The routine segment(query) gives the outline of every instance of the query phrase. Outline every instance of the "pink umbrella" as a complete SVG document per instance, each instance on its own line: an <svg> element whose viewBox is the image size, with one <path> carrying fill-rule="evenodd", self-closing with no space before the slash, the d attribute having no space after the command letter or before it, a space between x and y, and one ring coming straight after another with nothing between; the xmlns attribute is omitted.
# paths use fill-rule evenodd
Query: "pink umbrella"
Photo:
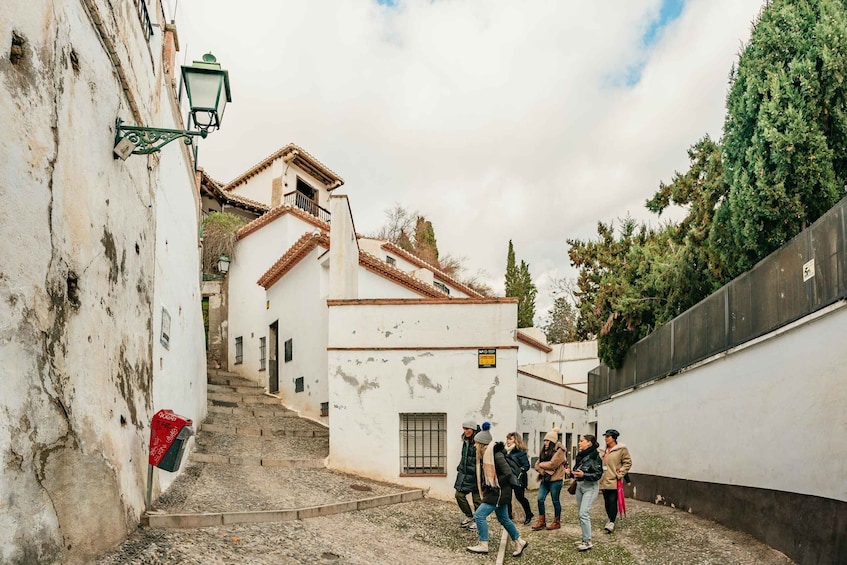
<svg viewBox="0 0 847 565"><path fill-rule="evenodd" d="M623 485L623 481L618 478L617 485L618 494L617 499L618 511L621 516L624 517L626 516L626 508L625 495Z"/></svg>

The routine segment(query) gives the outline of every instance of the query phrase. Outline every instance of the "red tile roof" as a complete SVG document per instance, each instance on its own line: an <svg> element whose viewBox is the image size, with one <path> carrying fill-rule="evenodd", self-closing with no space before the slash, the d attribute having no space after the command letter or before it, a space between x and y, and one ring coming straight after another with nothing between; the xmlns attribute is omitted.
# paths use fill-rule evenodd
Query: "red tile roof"
<svg viewBox="0 0 847 565"><path fill-rule="evenodd" d="M409 262L416 265L421 268L426 268L432 271L435 278L456 288L473 298L482 298L481 294L467 286L420 258L404 250L395 244L390 242L385 242L381 247L386 250L399 255Z"/></svg>
<svg viewBox="0 0 847 565"><path fill-rule="evenodd" d="M234 193L228 193L223 190L221 183L208 175L205 171L201 171L201 187L213 196L213 197L223 201L229 205L255 212L267 212L270 208L268 205L255 201Z"/></svg>
<svg viewBox="0 0 847 565"><path fill-rule="evenodd" d="M516 332L516 339L547 353L552 352L552 348L545 344L524 334L518 329Z"/></svg>
<svg viewBox="0 0 847 565"><path fill-rule="evenodd" d="M328 189L332 190L344 184L344 180L320 161L303 149L295 144L289 143L252 167L242 174L228 183L222 188L226 191L230 191L272 165L277 158L293 158L299 166L328 185Z"/></svg>
<svg viewBox="0 0 847 565"><path fill-rule="evenodd" d="M268 224L280 216L290 213L296 216L306 222L324 231L328 232L330 228L329 223L321 220L310 214L296 207L285 204L272 209L258 218L244 226L236 233L236 240L240 240Z"/></svg>

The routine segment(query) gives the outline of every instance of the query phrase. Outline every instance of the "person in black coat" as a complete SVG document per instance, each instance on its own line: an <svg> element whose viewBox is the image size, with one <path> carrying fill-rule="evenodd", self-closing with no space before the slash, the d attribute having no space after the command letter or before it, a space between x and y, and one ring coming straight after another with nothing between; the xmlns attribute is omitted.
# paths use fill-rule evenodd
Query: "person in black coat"
<svg viewBox="0 0 847 565"><path fill-rule="evenodd" d="M462 425L463 429L462 440L462 453L460 461L457 467L457 476L454 484L455 496L459 507L465 517L460 524L460 527L475 530L476 526L473 520L473 512L467 498L470 493L475 510L481 503L477 482L476 467L476 451L473 436L478 431L478 427L473 421L465 421Z"/></svg>
<svg viewBox="0 0 847 565"><path fill-rule="evenodd" d="M517 465L522 471L519 477L520 486L513 486L513 492L515 497L521 505L524 511L524 525L529 525L534 516L531 510L530 504L525 495L525 491L528 483L528 478L527 473L530 467L526 445L520 436L515 432L509 432L506 437L506 442L505 446L507 458L515 463L512 465L513 471ZM509 517L513 520L512 504L510 499L509 506Z"/></svg>
<svg viewBox="0 0 847 565"><path fill-rule="evenodd" d="M575 495L579 514L579 520L582 533L582 540L574 544L579 551L589 550L593 547L591 539L591 525L589 511L599 492L598 482L603 473L602 464L598 450L598 443L594 435L583 435L579 441L579 452L576 457L572 474L577 482Z"/></svg>
<svg viewBox="0 0 847 565"><path fill-rule="evenodd" d="M473 515L478 531L479 543L466 549L473 553L488 553L489 535L487 517L494 511L498 520L507 531L515 546L513 556L520 556L528 544L520 535L515 525L508 517L508 506L512 496L510 481L512 473L511 467L506 460L504 445L499 442L491 445L492 439L489 422L485 422L475 437L477 453L477 473L479 489L482 493L482 503Z"/></svg>

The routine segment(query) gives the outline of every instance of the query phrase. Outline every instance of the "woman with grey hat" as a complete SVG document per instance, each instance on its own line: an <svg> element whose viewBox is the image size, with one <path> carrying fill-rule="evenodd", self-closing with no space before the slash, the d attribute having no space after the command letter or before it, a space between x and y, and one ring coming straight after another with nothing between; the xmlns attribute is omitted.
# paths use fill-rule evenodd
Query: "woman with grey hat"
<svg viewBox="0 0 847 565"><path fill-rule="evenodd" d="M534 468L539 473L541 482L539 486L537 501L539 514L537 522L531 529L535 531L544 529L551 530L560 529L561 506L560 497L564 477L569 471L565 448L559 440L558 430L554 428L545 435L542 448ZM549 493L551 498L554 512L554 519L547 526L545 511L545 499Z"/></svg>
<svg viewBox="0 0 847 565"><path fill-rule="evenodd" d="M460 527L475 530L476 526L473 520L473 512L467 498L470 493L475 510L481 503L477 484L476 465L476 451L474 443L474 435L479 429L475 422L468 420L462 423L463 430L462 437L462 452L460 461L457 467L457 476L454 484L455 496L458 505L465 517L460 524Z"/></svg>
<svg viewBox="0 0 847 565"><path fill-rule="evenodd" d="M508 516L508 504L513 496L510 481L512 470L506 459L504 445L500 442L492 444L489 422L484 422L481 431L474 436L477 456L477 478L479 490L482 494L482 503L477 509L474 515L478 533L478 544L466 548L473 553L489 553L489 535L487 518L493 511L496 515L498 520L514 542L513 556L520 556L528 544L526 540L522 539L515 525Z"/></svg>
<svg viewBox="0 0 847 565"><path fill-rule="evenodd" d="M604 498L604 504L608 519L607 525L603 528L609 534L613 533L618 512L618 484L628 473L632 464L631 457L627 447L621 442L616 441L620 434L616 429L607 429L604 434L606 448L603 454L603 473L598 484Z"/></svg>

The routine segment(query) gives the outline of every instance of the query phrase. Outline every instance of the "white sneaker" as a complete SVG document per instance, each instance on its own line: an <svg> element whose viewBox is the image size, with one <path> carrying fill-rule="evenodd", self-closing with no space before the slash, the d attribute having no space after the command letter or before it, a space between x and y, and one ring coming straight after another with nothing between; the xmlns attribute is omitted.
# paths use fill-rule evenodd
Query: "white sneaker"
<svg viewBox="0 0 847 565"><path fill-rule="evenodd" d="M613 533L615 528L615 523L610 521L605 525L604 530L608 533Z"/></svg>
<svg viewBox="0 0 847 565"><path fill-rule="evenodd" d="M516 557L520 556L529 543L525 540L521 538L515 541L515 550L512 555Z"/></svg>
<svg viewBox="0 0 847 565"><path fill-rule="evenodd" d="M587 540L582 542L578 545L577 544L576 549L580 551L584 551L592 549L593 545L591 541Z"/></svg>
<svg viewBox="0 0 847 565"><path fill-rule="evenodd" d="M482 554L486 554L489 552L488 541L481 541L475 546L470 546L465 549L468 551L474 553Z"/></svg>
<svg viewBox="0 0 847 565"><path fill-rule="evenodd" d="M474 523L472 519L470 518L465 518L460 524L461 529L462 528L467 528L472 524Z"/></svg>
<svg viewBox="0 0 847 565"><path fill-rule="evenodd" d="M471 522L467 527L468 530L472 532L476 532L477 530L477 526L475 522Z"/></svg>

